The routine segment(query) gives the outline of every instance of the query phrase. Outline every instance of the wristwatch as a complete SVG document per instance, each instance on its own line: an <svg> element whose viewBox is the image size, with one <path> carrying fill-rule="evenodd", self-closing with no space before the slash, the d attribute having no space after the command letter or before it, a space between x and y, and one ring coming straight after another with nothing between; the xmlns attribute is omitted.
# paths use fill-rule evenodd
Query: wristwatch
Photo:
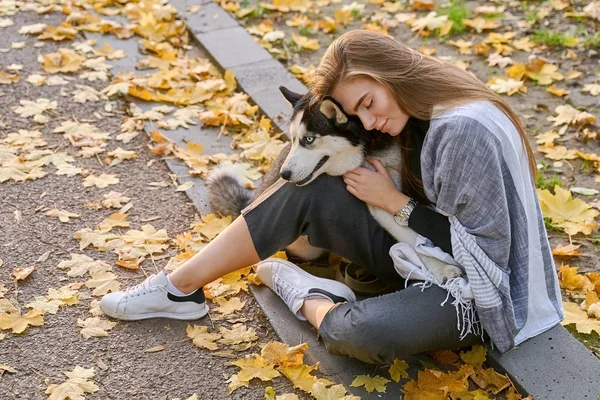
<svg viewBox="0 0 600 400"><path fill-rule="evenodd" d="M418 204L414 199L410 198L408 202L403 209L393 214L394 220L401 226L408 226L409 217L413 210Z"/></svg>

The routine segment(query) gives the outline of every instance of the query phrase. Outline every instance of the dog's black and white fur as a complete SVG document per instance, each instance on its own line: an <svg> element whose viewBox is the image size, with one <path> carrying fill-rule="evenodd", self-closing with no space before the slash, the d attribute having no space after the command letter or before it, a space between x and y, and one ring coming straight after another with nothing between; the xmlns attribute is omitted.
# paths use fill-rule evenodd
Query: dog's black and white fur
<svg viewBox="0 0 600 400"><path fill-rule="evenodd" d="M310 104L310 95L300 95L281 86L281 92L294 108L290 126L291 143L285 147L264 178L254 197L241 185L241 172L233 166L215 168L208 177L207 184L210 204L214 211L226 215L238 216L243 208L281 177L300 186L308 185L323 172L336 177L360 166L374 169L365 159L370 158L379 159L389 172L396 185L400 190L401 150L398 138L375 130L367 131L358 118L346 115L341 108L330 98L314 104ZM369 210L375 219L399 242L405 242L415 248L417 233L408 227L402 227L395 222L393 215L382 209L369 205ZM419 254L420 259L440 284L463 273L460 269L434 258ZM312 247L306 237L301 237L286 249L289 253L306 260L311 260L320 256L324 250Z"/></svg>

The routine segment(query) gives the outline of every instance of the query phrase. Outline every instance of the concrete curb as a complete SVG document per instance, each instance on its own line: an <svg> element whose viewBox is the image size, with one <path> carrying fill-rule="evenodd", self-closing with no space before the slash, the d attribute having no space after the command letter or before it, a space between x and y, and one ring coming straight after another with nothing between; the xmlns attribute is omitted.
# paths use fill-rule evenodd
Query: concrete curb
<svg viewBox="0 0 600 400"><path fill-rule="evenodd" d="M180 15L185 18L191 35L200 47L204 49L218 68L234 72L240 89L247 93L251 98L282 132L287 132L291 108L281 97L278 87L282 85L301 93L306 92L307 88L289 72L251 37L243 27L223 9L209 0L184 0L173 3ZM596 399L600 393L600 383L597 378L600 362L588 349L559 325L503 355L495 350L488 351L488 363L496 369L509 375L521 393L532 395L536 399ZM278 335L288 344L293 345L308 341L310 349L307 356L314 361L319 361L322 371L347 387L352 394L359 395L364 399L381 398L383 394L368 393L362 388L349 388L354 376L361 374L373 374L373 367L350 358L329 355L321 341L316 340L316 333L305 323L300 323L291 314L285 305L269 289L252 286L252 291L264 312L268 317ZM410 377L414 379L419 365L412 365L422 357L415 357L407 360L411 366ZM201 10L196 13L187 13L187 6L202 4ZM400 385L393 382L388 385L388 393L398 393Z"/></svg>

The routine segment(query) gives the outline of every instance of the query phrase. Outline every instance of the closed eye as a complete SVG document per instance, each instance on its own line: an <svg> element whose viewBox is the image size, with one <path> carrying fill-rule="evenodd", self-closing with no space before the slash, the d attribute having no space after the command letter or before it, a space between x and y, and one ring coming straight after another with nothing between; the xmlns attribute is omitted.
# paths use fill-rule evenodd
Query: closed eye
<svg viewBox="0 0 600 400"><path fill-rule="evenodd" d="M372 98L371 100L367 106L366 107L367 111L368 110L373 106L374 102L374 101Z"/></svg>

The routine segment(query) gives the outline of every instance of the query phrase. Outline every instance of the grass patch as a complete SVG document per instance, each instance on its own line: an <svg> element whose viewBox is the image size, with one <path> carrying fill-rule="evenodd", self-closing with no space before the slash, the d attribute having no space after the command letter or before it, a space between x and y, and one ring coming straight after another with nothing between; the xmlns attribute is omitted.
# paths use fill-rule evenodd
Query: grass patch
<svg viewBox="0 0 600 400"><path fill-rule="evenodd" d="M260 6L256 6L256 7L250 14L251 17L257 18L262 17L268 13L269 11L269 10Z"/></svg>
<svg viewBox="0 0 600 400"><path fill-rule="evenodd" d="M301 35L306 36L310 36L316 34L316 31L307 27L304 25L302 25L299 29L300 36Z"/></svg>
<svg viewBox="0 0 600 400"><path fill-rule="evenodd" d="M586 34L584 40L584 46L589 49L595 49L600 48L600 32L596 32L592 35L588 35L586 31Z"/></svg>
<svg viewBox="0 0 600 400"><path fill-rule="evenodd" d="M447 15L449 20L454 22L450 31L450 34L459 34L465 31L465 26L463 22L463 19L471 17L472 13L470 8L466 6L465 0L451 0L451 1L446 9L440 11L440 15Z"/></svg>
<svg viewBox="0 0 600 400"><path fill-rule="evenodd" d="M555 225L551 223L551 218L547 217L543 217L544 221L544 224L547 231L548 232L564 233L564 229Z"/></svg>
<svg viewBox="0 0 600 400"><path fill-rule="evenodd" d="M543 172L538 170L537 173L537 178L536 187L543 190L548 190L554 194L554 187L557 185L563 188L563 185L559 178L554 173L552 178L546 178Z"/></svg>
<svg viewBox="0 0 600 400"><path fill-rule="evenodd" d="M532 39L535 43L544 44L550 47L568 47L567 45L574 37L571 35L560 32L552 32L546 29L535 30Z"/></svg>

